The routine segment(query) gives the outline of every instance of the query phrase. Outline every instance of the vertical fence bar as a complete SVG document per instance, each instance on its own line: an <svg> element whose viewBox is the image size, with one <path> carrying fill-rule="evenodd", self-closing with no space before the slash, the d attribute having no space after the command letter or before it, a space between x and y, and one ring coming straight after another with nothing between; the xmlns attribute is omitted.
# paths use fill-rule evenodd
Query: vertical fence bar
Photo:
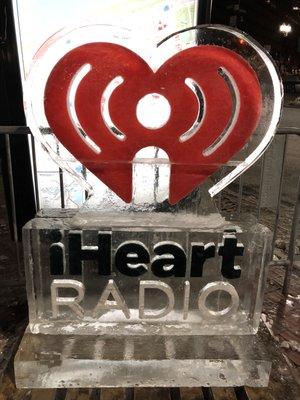
<svg viewBox="0 0 300 400"><path fill-rule="evenodd" d="M65 201L64 184L64 180L63 171L59 166L59 172L58 170L59 177L60 195L61 208L65 208ZM59 144L60 143L56 142L56 151L57 155L60 155L60 151Z"/></svg>
<svg viewBox="0 0 300 400"><path fill-rule="evenodd" d="M222 195L223 191L221 191L218 195L218 209L221 214L222 199ZM219 175L219 180L221 180L225 175L225 167L221 167Z"/></svg>
<svg viewBox="0 0 300 400"><path fill-rule="evenodd" d="M258 202L258 206L257 219L260 220L261 214L261 210L262 194L263 180L265 164L265 153L264 153L261 159L261 167L259 191Z"/></svg>
<svg viewBox="0 0 300 400"><path fill-rule="evenodd" d="M241 175L239 179L239 187L238 200L237 215L240 216L241 212L242 203L243 191L243 184L244 180L243 179L243 175Z"/></svg>
<svg viewBox="0 0 300 400"><path fill-rule="evenodd" d="M36 201L36 206L38 212L40 210L39 191L38 179L37 168L36 159L35 140L34 138L31 134L31 141L32 157L32 161L33 171L35 195Z"/></svg>
<svg viewBox="0 0 300 400"><path fill-rule="evenodd" d="M64 186L64 182L63 171L60 167L59 169L59 178L60 192L61 208L65 208L65 203Z"/></svg>
<svg viewBox="0 0 300 400"><path fill-rule="evenodd" d="M280 214L281 199L282 193L283 181L285 165L286 154L287 144L287 135L285 135L284 145L283 150L283 157L281 171L280 181L278 195L276 211L274 226L273 238L272 245L272 257L274 251L275 243L277 235L279 218Z"/></svg>
<svg viewBox="0 0 300 400"><path fill-rule="evenodd" d="M5 146L7 157L7 164L9 187L11 201L12 215L13 237L15 245L17 261L19 279L23 278L22 277L21 264L19 251L18 238L17 218L16 213L16 204L15 200L14 183L12 165L11 153L10 144L10 139L9 134L5 134Z"/></svg>
<svg viewBox="0 0 300 400"><path fill-rule="evenodd" d="M82 175L85 180L86 182L87 180L87 171L85 166L83 164L82 166ZM88 192L89 191L85 190L85 200L87 200L88 196Z"/></svg>
<svg viewBox="0 0 300 400"><path fill-rule="evenodd" d="M299 228L300 214L300 177L299 177L297 190L297 194L294 211L293 218L291 233L289 246L288 257L288 264L286 268L285 276L284 280L282 294L288 295L289 293L292 273L295 255L295 250L297 233Z"/></svg>

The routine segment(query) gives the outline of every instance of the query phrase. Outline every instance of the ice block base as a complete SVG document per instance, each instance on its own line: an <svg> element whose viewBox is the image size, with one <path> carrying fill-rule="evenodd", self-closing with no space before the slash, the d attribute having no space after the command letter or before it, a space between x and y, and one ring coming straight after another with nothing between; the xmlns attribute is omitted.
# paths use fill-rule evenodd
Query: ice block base
<svg viewBox="0 0 300 400"><path fill-rule="evenodd" d="M260 333L256 335L224 336L147 336L118 336L114 337L107 335L61 335L33 334L27 328L15 359L15 372L16 384L18 388L124 387L157 387L242 386L263 387L268 385L271 364Z"/></svg>

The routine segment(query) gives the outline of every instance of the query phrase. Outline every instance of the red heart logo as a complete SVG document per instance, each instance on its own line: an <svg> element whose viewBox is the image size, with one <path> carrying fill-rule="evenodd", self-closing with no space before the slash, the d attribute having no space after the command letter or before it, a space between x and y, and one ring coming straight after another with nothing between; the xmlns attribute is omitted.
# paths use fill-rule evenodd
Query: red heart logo
<svg viewBox="0 0 300 400"><path fill-rule="evenodd" d="M155 146L164 150L168 155L171 166L169 202L173 204L182 199L222 165L226 164L246 143L256 128L261 114L262 102L261 90L256 74L248 63L240 56L231 50L216 46L197 46L182 51L168 59L155 73L144 60L131 50L116 44L108 43L89 43L72 50L60 59L53 69L47 81L44 100L45 114L52 130L61 143L88 169L126 202L130 202L132 198L132 161L139 150L149 146ZM136 111L138 102L147 95L153 93L163 96L169 103L171 111L169 119L164 125L156 129L149 129L139 122ZM70 105L74 101L74 108Z"/></svg>

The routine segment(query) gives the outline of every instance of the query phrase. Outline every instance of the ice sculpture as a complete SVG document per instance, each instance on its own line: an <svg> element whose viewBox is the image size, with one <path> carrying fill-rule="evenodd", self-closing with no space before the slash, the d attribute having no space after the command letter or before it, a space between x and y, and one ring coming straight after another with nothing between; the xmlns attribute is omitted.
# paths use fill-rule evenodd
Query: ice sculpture
<svg viewBox="0 0 300 400"><path fill-rule="evenodd" d="M235 169L210 189L211 194L217 193L257 160L272 140L280 116L282 95L280 81L271 59L257 44L240 32L225 27L209 25L171 35L156 48L142 49L128 32L109 26L90 26L71 30L52 37L38 52L25 91L27 117L33 132L61 167L74 174L67 159L58 159L45 137L51 131L73 156L106 185L102 192L96 191L79 210L43 210L24 227L24 244L29 312L29 324L15 360L16 381L19 387L171 386L188 386L267 385L271 365L257 338L265 281L270 253L271 232L248 216L238 221L227 221L220 215L207 191L219 168L231 162ZM185 34L193 35L189 45L178 47L179 38Z"/></svg>

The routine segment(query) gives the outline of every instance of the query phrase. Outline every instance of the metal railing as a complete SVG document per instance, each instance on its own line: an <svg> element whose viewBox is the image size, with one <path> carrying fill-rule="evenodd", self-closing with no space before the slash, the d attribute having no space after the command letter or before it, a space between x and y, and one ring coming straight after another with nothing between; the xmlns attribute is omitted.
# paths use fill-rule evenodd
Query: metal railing
<svg viewBox="0 0 300 400"><path fill-rule="evenodd" d="M283 120L272 143L259 162L261 165L250 167L261 171L258 186L250 194L252 197L249 206L249 193L246 176L244 175L239 178L238 183L234 185L234 189L229 188L219 195L217 200L220 210L226 193L233 197L236 206L234 213L237 218L243 213L243 209L248 205L256 215L259 221L263 222L263 215L266 210L273 218L273 225L271 228L274 233L273 246L272 251L274 251L276 241L278 234L280 219L280 213L283 206L282 197L282 192L285 181L284 177L288 154L288 143L291 138L296 139L300 150L300 126L295 126L294 119L287 116L287 112L285 112ZM297 239L300 234L300 179L294 200L289 198L289 209L294 211L290 213L293 215L289 233L287 257L285 260L272 261L281 265L286 268L283 289L283 294L288 294L291 280L294 263L300 260L300 256L296 255ZM9 176L9 187L12 206L12 224L13 230L12 235L15 242L18 243L17 229L17 225L14 196L14 186L9 145L10 135L26 134L31 136L32 148L32 157L33 175L35 186L37 209L39 209L39 197L38 174L36 166L36 159L34 143L31 133L28 127L22 126L0 126L0 134L5 134L5 139L7 155L7 168ZM59 178L60 202L61 209L65 207L65 193L64 176L65 172L60 169L58 170ZM21 270L19 252L18 246L16 246L16 252L18 259L18 272L21 278ZM298 180L300 169L300 158L299 161L298 171L296 167L294 173Z"/></svg>

